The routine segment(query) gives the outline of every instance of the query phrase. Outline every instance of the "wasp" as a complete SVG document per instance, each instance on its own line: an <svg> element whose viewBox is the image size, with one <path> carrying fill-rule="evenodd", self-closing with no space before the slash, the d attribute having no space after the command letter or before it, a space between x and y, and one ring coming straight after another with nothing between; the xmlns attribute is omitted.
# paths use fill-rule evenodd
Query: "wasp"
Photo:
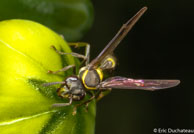
<svg viewBox="0 0 194 134"><path fill-rule="evenodd" d="M74 76L68 76L64 81L47 83L43 85L48 86L56 84L61 84L60 88L57 90L58 96L64 98L69 99L69 103L57 103L52 105L55 107L60 107L67 106L71 105L73 101L79 101L83 99L88 92L91 96L88 100L78 105L87 104L98 96L103 91L114 89L138 89L151 91L155 90L168 88L173 87L179 84L181 82L178 80L168 80L146 79L135 79L117 76L108 78L103 81L103 71L108 70L114 69L116 65L116 60L114 56L113 57L113 52L118 45L132 28L135 24L146 11L148 7L144 7L139 10L136 14L123 25L118 32L114 37L106 46L100 53L96 58L89 62L89 55L90 45L85 43L71 44L69 45L86 46L86 51L85 56L77 53L65 53L58 51L53 45L52 47L57 53L62 54L70 54L76 57L85 59L85 66L80 69L78 75ZM68 70L70 68L74 67L74 65L69 65L60 70L54 72L52 71L49 72L54 74L59 72ZM96 91L96 93L92 95L91 94L90 91Z"/></svg>

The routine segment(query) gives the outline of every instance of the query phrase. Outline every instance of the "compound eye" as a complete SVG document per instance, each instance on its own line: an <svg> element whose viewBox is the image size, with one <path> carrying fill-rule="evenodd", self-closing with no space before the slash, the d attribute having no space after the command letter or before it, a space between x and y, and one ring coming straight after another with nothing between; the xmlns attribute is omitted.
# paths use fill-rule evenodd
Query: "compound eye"
<svg viewBox="0 0 194 134"><path fill-rule="evenodd" d="M68 77L65 81L67 86L70 87L71 87L72 83L77 81L79 79L75 77Z"/></svg>
<svg viewBox="0 0 194 134"><path fill-rule="evenodd" d="M66 80L66 82L70 82L77 81L79 79L76 77L68 77Z"/></svg>

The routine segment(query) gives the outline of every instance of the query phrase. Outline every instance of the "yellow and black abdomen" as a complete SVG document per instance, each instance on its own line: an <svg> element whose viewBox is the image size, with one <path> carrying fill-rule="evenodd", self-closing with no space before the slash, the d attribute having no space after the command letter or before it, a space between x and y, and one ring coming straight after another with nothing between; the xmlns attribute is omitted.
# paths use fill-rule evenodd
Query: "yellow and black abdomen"
<svg viewBox="0 0 194 134"><path fill-rule="evenodd" d="M79 76L82 81L84 86L86 87L84 88L91 90L95 90L96 88L96 86L98 86L100 82L101 82L103 78L103 74L100 68L88 70L86 67L84 67L80 69Z"/></svg>
<svg viewBox="0 0 194 134"><path fill-rule="evenodd" d="M103 61L101 63L100 68L103 70L110 70L115 68L116 64L116 58L112 55L107 55Z"/></svg>

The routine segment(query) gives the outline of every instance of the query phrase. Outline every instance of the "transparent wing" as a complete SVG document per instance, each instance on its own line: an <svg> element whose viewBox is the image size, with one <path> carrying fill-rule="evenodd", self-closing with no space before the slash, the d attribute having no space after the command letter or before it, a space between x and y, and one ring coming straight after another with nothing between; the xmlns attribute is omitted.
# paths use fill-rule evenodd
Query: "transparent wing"
<svg viewBox="0 0 194 134"><path fill-rule="evenodd" d="M128 78L117 76L115 77L113 77L109 78L102 82L101 83L99 86L99 88L106 89L106 88L121 89L135 89L148 90L152 91L155 90L168 88L176 86L180 83L180 80L163 80L147 79L134 79Z"/></svg>

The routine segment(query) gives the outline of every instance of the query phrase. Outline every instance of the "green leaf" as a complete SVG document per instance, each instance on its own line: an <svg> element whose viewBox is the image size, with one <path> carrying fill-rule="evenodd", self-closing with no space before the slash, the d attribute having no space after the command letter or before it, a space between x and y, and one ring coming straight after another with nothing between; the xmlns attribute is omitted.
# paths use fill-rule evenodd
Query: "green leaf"
<svg viewBox="0 0 194 134"><path fill-rule="evenodd" d="M85 107L83 106L79 108L75 116L72 115L74 104L68 107L56 108L51 107L52 104L62 102L68 102L56 95L57 86L45 87L41 86L42 83L56 81L63 81L65 77L72 73L72 69L59 75L48 74L47 70L57 70L66 65L75 64L75 58L69 55L61 56L56 53L50 46L53 45L59 50L66 52L72 52L62 37L46 27L38 23L26 20L9 20L0 22L0 88L0 128L1 134L73 134L90 134L94 133L95 113L95 102L90 103L88 112L85 111Z"/></svg>
<svg viewBox="0 0 194 134"><path fill-rule="evenodd" d="M64 35L65 39L68 41L74 41L80 39L89 28L90 28L93 21L93 7L90 1L91 0L1 0L0 3L0 20L13 19L13 18L18 19L24 19L33 20L45 25L51 28L60 34Z"/></svg>

